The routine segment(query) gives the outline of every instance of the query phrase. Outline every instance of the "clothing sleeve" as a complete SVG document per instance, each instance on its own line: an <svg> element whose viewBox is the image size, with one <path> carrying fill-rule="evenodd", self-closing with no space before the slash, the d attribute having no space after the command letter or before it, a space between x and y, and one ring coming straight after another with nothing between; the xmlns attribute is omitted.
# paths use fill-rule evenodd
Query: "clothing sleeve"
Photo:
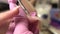
<svg viewBox="0 0 60 34"><path fill-rule="evenodd" d="M27 25L26 23L28 22L25 23L23 22L19 23L16 25L16 26L15 30L13 34L34 34L32 32L28 30Z"/></svg>
<svg viewBox="0 0 60 34"><path fill-rule="evenodd" d="M28 26L28 22L27 19L26 20L24 20L25 17L27 16L25 14L22 8L19 9L19 15L16 16L16 17L15 16L13 20L15 21L9 25L12 25L12 26L10 26L11 30L8 31L7 34L33 34L31 31L29 31L27 26ZM16 0L8 0L9 6L11 11L14 8L17 6L16 4L17 1ZM15 23L14 27L15 26L15 28L12 29L13 26L12 24ZM23 18L19 17L19 16L22 16ZM13 29L14 31L12 31ZM25 17L24 16L25 16ZM23 19L23 20L22 19Z"/></svg>

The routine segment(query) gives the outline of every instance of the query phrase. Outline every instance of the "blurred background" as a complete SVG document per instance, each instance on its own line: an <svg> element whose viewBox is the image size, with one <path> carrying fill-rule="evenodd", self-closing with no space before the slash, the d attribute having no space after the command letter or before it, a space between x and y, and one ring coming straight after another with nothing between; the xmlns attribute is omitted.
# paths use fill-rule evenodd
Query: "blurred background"
<svg viewBox="0 0 60 34"><path fill-rule="evenodd" d="M59 3L60 5L60 0L34 0L33 5L35 8L37 12L37 14L40 19L40 25L39 23L40 30L39 34L60 34L60 9L59 11L60 7ZM7 0L0 0L0 13L5 11L8 10L9 10L9 6ZM2 24L4 25L0 26L0 34L4 34L6 32L8 25L9 24Z"/></svg>

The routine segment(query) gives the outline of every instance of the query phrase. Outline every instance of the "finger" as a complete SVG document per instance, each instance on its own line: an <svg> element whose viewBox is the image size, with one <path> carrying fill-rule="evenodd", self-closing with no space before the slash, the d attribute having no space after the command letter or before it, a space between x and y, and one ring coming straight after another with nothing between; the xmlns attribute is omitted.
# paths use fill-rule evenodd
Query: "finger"
<svg viewBox="0 0 60 34"><path fill-rule="evenodd" d="M33 23L40 20L38 17L32 16L27 16L30 22Z"/></svg>
<svg viewBox="0 0 60 34"><path fill-rule="evenodd" d="M0 14L0 21L5 21L3 20L9 19L13 17L18 14L19 6L17 6L17 7L9 11L8 11L1 13Z"/></svg>

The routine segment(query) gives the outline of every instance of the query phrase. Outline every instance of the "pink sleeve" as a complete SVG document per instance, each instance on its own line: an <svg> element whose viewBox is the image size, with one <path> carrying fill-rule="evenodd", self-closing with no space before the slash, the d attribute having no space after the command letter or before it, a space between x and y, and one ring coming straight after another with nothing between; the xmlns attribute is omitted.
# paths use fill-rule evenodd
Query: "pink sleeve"
<svg viewBox="0 0 60 34"><path fill-rule="evenodd" d="M28 30L27 25L26 23L28 22L25 23L23 22L19 23L16 25L16 26L15 30L13 34L34 34L32 32Z"/></svg>
<svg viewBox="0 0 60 34"><path fill-rule="evenodd" d="M13 33L8 33L11 34L33 34L33 33L29 31L27 25L28 27L28 25L27 21L24 20L18 23L16 23L17 25L16 24L15 29ZM14 7L18 6L16 4L16 0L8 0L9 6L11 11ZM20 8L19 11L19 15L24 16L26 16L22 8ZM18 17L17 16L17 18L18 18ZM16 21L16 18L15 19ZM9 32L10 32L10 31L9 30Z"/></svg>

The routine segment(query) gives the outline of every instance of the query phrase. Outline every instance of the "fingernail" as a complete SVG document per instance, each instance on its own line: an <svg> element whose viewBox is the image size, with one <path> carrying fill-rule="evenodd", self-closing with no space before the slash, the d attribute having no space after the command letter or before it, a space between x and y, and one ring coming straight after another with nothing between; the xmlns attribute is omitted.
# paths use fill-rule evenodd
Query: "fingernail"
<svg viewBox="0 0 60 34"><path fill-rule="evenodd" d="M20 7L21 6L17 6L16 9L19 9Z"/></svg>
<svg viewBox="0 0 60 34"><path fill-rule="evenodd" d="M15 7L12 11L20 10L19 9L19 7L21 6L19 6Z"/></svg>

